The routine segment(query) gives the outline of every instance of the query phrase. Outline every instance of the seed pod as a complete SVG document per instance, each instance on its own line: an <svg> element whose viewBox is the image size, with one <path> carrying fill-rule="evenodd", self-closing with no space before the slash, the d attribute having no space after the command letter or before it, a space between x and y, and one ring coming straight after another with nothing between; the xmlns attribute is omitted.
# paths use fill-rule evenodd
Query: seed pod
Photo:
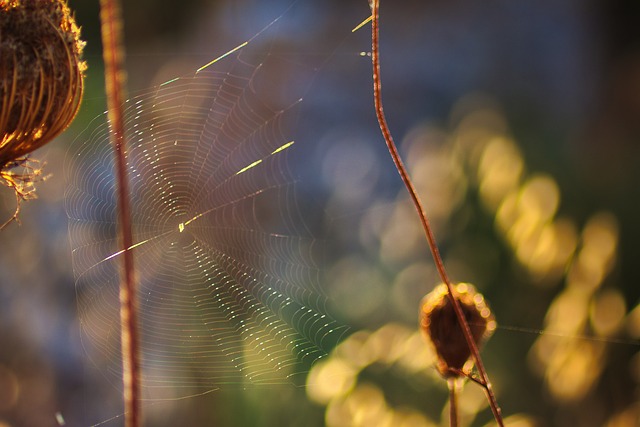
<svg viewBox="0 0 640 427"><path fill-rule="evenodd" d="M438 370L443 377L447 378L469 374L473 365L471 360L471 353L462 329L459 324L453 305L449 297L446 285L441 284L423 298L420 313L420 326L424 335L434 348L438 358ZM460 283L455 286L456 296L460 304L464 315L469 325L473 339L478 347L492 334L496 327L496 323L493 316L482 295L476 291L472 285L465 283Z"/></svg>
<svg viewBox="0 0 640 427"><path fill-rule="evenodd" d="M0 0L0 163L1 183L13 188L19 200L32 197L34 177L41 171L34 165L28 166L23 173L14 173L10 169L25 164L27 155L50 141L64 130L71 122L78 111L83 91L84 71L87 65L81 59L84 42L79 39L80 31L65 1L61 0Z"/></svg>

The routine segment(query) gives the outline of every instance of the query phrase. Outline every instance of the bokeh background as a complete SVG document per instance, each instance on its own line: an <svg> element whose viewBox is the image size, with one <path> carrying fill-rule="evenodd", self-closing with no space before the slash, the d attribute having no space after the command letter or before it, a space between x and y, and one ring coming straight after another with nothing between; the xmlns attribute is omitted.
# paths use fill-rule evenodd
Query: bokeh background
<svg viewBox="0 0 640 427"><path fill-rule="evenodd" d="M471 282L485 295L500 325L482 353L507 421L520 426L639 426L638 384L640 380L640 273L637 268L640 207L640 34L640 9L636 1L524 1L482 2L404 1L382 3L382 64L384 100L390 125L434 224L447 267L455 280ZM300 85L279 75L263 76L305 98L293 124L299 146L289 158L299 193L298 204L320 246L320 283L329 299L332 316L350 329L343 342L309 371L308 386L276 385L245 389L240 385L185 399L150 403L147 407L149 425L282 426L419 426L446 425L446 386L433 368L433 359L417 330L418 300L439 282L418 222L379 135L372 104L368 29L350 31L369 14L366 1L288 2L182 0L179 4L146 1L128 2L124 10L129 86L132 93L189 72L250 38L275 19L281 17L265 36L248 46L308 71ZM45 161L50 178L38 186L39 199L23 205L21 226L13 225L0 235L0 426L122 425L120 393L90 361L82 345L64 202L66 157L71 143L105 107L97 2L72 1L87 44L87 89L81 112L69 131L33 156ZM464 425L485 425L492 420L480 387L469 384L460 399ZM0 208L7 218L14 207L14 196L5 188Z"/></svg>

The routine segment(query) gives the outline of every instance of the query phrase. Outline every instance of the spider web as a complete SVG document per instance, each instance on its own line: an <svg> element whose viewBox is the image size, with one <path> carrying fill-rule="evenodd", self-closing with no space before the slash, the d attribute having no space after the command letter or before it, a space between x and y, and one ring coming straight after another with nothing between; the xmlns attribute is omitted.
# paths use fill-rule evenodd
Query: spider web
<svg viewBox="0 0 640 427"><path fill-rule="evenodd" d="M327 300L319 285L318 270L312 261L316 241L305 226L296 198L295 184L286 159L297 145L287 125L296 115L300 99L282 95L281 89L267 84L272 72L283 69L274 55L255 56L233 53L189 75L177 78L132 97L125 104L128 165L134 235L133 251L137 270L143 374L142 386L147 399L186 396L213 390L227 384L253 385L293 381L330 350L345 331L327 314ZM121 382L119 307L119 272L122 252L118 241L114 164L106 113L96 118L88 129L75 140L68 157L66 203L83 343L91 360L115 385Z"/></svg>

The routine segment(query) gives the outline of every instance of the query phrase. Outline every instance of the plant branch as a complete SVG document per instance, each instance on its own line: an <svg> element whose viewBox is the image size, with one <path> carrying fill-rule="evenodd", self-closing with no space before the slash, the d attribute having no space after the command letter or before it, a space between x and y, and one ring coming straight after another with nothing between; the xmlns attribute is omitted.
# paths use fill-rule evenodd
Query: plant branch
<svg viewBox="0 0 640 427"><path fill-rule="evenodd" d="M457 319L461 327L489 401L494 416L499 426L503 427L503 422L500 409L494 394L477 346L473 337L468 323L464 315L459 301L456 297L455 291L445 269L436 241L424 208L415 188L398 152L387 123L383 108L381 93L381 83L379 57L379 0L371 0L372 18L372 57L375 110L382 134L395 165L408 191L418 213L438 272L443 282L447 286L448 296L454 308Z"/></svg>
<svg viewBox="0 0 640 427"><path fill-rule="evenodd" d="M450 427L458 427L459 423L458 422L457 399L457 392L456 377L450 377L447 379L450 397L449 400L450 409L449 414L449 423Z"/></svg>
<svg viewBox="0 0 640 427"><path fill-rule="evenodd" d="M137 427L141 426L140 387L141 373L140 362L137 299L133 253L131 249L133 242L127 168L123 107L125 87L124 56L122 44L122 22L118 0L101 0L101 28L105 69L105 81L111 136L115 154L118 198L118 210L122 248L124 249L120 288L121 347L123 362L123 376L125 415L125 427Z"/></svg>

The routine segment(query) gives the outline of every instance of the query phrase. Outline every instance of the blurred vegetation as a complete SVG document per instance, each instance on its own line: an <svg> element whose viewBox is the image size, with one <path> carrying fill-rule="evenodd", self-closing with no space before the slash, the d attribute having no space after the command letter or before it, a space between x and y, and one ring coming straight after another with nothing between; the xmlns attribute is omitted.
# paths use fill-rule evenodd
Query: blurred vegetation
<svg viewBox="0 0 640 427"><path fill-rule="evenodd" d="M486 297L499 326L482 353L508 426L639 426L638 386L640 382L640 272L637 267L640 207L640 39L635 28L640 16L636 1L593 1L585 2L400 2L382 4L382 74L387 112L416 185L425 202L452 278L473 283ZM292 165L300 179L300 206L324 250L322 285L331 299L333 315L353 332L309 372L305 386L232 387L185 399L147 404L147 425L285 426L426 426L446 424L447 389L433 365L434 360L417 329L418 302L438 281L420 226L378 134L371 102L369 60L358 53L369 49L367 29L349 36L349 31L368 14L366 1L309 2L301 0L280 29L282 47L303 54L285 59L310 63L315 55L324 58L298 118L299 139L308 141ZM67 425L122 425L119 392L88 359L80 334L63 202L66 146L104 107L99 43L98 2L72 1L87 42L88 78L84 105L72 129L39 154L52 176L38 188L39 199L23 206L22 227L12 227L0 234L0 427L55 426L64 418ZM193 68L244 41L285 11L289 3L184 1L177 8L170 3L130 2L124 6L130 83L133 92ZM465 425L493 425L481 388L468 383L459 401ZM5 217L13 207L13 193L4 192L0 208Z"/></svg>

